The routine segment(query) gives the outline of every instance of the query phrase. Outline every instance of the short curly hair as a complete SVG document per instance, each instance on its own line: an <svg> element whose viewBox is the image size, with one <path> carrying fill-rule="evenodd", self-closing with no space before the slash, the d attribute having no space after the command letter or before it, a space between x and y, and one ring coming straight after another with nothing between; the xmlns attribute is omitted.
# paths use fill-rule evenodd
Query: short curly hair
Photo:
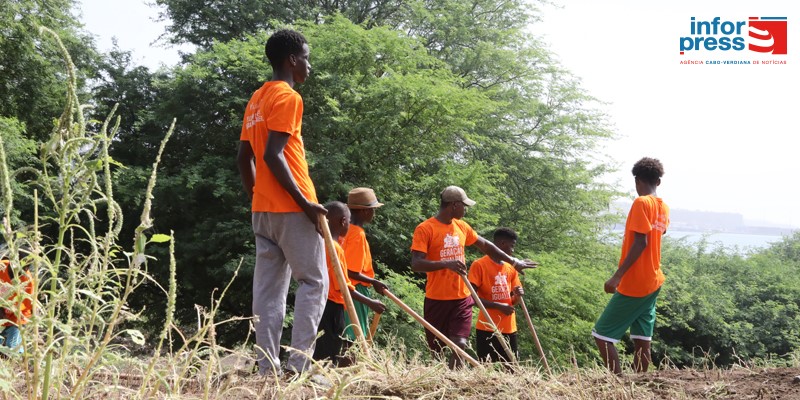
<svg viewBox="0 0 800 400"><path fill-rule="evenodd" d="M507 239L517 241L518 237L517 233L512 229L507 227L500 227L494 232L493 239L496 241L502 239Z"/></svg>
<svg viewBox="0 0 800 400"><path fill-rule="evenodd" d="M280 67L284 60L291 54L300 54L303 49L303 45L308 43L305 37L299 32L287 29L276 31L277 32L270 36L265 45L265 54L273 68Z"/></svg>
<svg viewBox="0 0 800 400"><path fill-rule="evenodd" d="M633 176L645 181L646 182L654 184L664 175L664 168L662 164L659 160L654 158L644 157L635 163L632 169Z"/></svg>

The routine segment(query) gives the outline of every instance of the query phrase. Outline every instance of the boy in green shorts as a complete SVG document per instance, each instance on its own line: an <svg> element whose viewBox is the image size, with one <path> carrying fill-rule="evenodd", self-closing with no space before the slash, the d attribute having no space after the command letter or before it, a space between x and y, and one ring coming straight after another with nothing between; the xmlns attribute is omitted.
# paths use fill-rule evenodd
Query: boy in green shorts
<svg viewBox="0 0 800 400"><path fill-rule="evenodd" d="M622 246L621 257L617 271L604 285L605 292L614 294L593 328L592 333L604 362L608 369L616 374L622 374L618 354L614 344L620 340L629 328L634 344L634 354L633 367L636 372L646 372L651 361L650 348L656 315L655 308L657 296L665 278L660 267L661 251L661 239L669 224L669 208L656 194L656 189L660 184L664 173L663 166L659 160L645 157L638 161L632 169L637 193L639 197L635 199L627 217Z"/></svg>
<svg viewBox="0 0 800 400"><path fill-rule="evenodd" d="M378 200L372 188L360 187L351 190L348 194L347 205L351 214L350 227L343 239L341 244L344 250L348 271L348 276L353 282L357 291L367 297L371 296L369 287L373 286L376 292L382 294L383 290L388 288L386 284L376 279L373 264L370 246L366 238L364 226L372 222L377 208L384 206ZM359 320L362 332L366 335L369 329L369 307L365 304L357 302L354 304ZM356 340L349 316L345 313L346 333L347 337L352 341Z"/></svg>

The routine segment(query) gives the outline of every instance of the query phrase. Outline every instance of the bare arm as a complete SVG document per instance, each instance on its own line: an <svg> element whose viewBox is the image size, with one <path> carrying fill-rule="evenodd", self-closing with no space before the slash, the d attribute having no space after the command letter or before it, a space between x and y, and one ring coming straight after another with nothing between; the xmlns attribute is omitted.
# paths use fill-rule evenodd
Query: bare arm
<svg viewBox="0 0 800 400"><path fill-rule="evenodd" d="M305 197L300 190L291 173L283 152L290 137L289 133L281 132L269 131L268 140L264 155L263 156L265 162L279 183L302 209L313 224L318 227L319 216L327 214L327 210L319 204L310 202Z"/></svg>
<svg viewBox="0 0 800 400"><path fill-rule="evenodd" d="M378 300L370 298L364 295L359 292L354 290L350 290L351 297L355 300L360 302L366 305L376 313L383 313L386 308L384 304Z"/></svg>
<svg viewBox="0 0 800 400"><path fill-rule="evenodd" d="M426 254L421 252L412 250L412 260L411 265L414 272L424 273L437 271L443 269L449 269L459 274L464 275L468 272L465 264L459 260L437 261L431 261L426 259Z"/></svg>
<svg viewBox="0 0 800 400"><path fill-rule="evenodd" d="M241 179L244 191L252 201L253 193L253 188L255 184L255 167L253 151L249 141L240 141L237 156L237 164Z"/></svg>
<svg viewBox="0 0 800 400"><path fill-rule="evenodd" d="M347 270L348 276L351 280L355 280L371 284L379 294L383 294L383 290L388 289L388 286L379 280L368 277L359 272Z"/></svg>
<svg viewBox="0 0 800 400"><path fill-rule="evenodd" d="M527 260L519 260L507 254L501 250L493 243L478 235L478 240L473 245L477 247L480 251L494 259L498 259L506 262L510 264L521 274L523 274L523 269L538 268L538 263Z"/></svg>
<svg viewBox="0 0 800 400"><path fill-rule="evenodd" d="M604 289L606 293L614 293L622 278L629 269L638 259L648 245L646 234L635 232L634 236L634 240L626 257L616 271L609 280L605 282Z"/></svg>

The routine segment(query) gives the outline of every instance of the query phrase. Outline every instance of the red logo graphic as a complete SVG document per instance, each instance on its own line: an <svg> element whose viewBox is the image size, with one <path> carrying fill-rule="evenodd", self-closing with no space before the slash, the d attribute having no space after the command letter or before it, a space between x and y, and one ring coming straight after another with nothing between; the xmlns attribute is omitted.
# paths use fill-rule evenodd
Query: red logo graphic
<svg viewBox="0 0 800 400"><path fill-rule="evenodd" d="M748 49L755 52L776 54L787 54L787 17L750 17L748 26L749 34Z"/></svg>

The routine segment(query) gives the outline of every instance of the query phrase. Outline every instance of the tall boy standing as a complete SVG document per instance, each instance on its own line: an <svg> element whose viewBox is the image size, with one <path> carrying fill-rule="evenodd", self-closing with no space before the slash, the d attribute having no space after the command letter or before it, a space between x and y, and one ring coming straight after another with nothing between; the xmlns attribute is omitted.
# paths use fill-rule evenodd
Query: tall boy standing
<svg viewBox="0 0 800 400"><path fill-rule="evenodd" d="M349 278L353 280L356 291L365 296L370 297L369 287L374 287L377 293L382 293L387 287L384 283L376 279L374 271L370 247L365 235L364 226L372 222L376 209L382 206L372 188L359 187L351 190L348 194L347 206L351 214L351 225L343 239L342 244L345 254ZM369 306L359 302L354 304L362 331L366 334L368 327ZM349 317L345 314L346 334L350 340L355 340L355 335L353 331Z"/></svg>
<svg viewBox="0 0 800 400"><path fill-rule="evenodd" d="M605 292L613 295L594 327L592 333L604 362L608 369L617 374L621 373L619 358L615 345L629 328L634 345L633 369L637 372L646 372L651 361L650 346L656 318L656 298L665 279L661 267L661 239L669 224L669 207L655 194L664 173L663 166L659 160L645 157L639 160L632 169L638 196L634 201L627 218L618 269L604 285Z"/></svg>
<svg viewBox="0 0 800 400"><path fill-rule="evenodd" d="M325 269L323 241L318 228L319 217L327 212L318 202L315 189L309 175L301 132L303 108L302 98L294 89L295 83L303 83L310 73L309 48L306 40L300 33L289 30L276 31L266 42L265 51L273 70L272 80L267 82L253 94L246 108L240 140L237 162L244 189L252 200L252 224L255 235L257 255L253 281L253 309L260 374L281 373L279 356L281 335L286 309L286 299L291 278L298 282L295 298L290 354L286 369L296 372L304 371L308 366L319 322L325 305L328 279Z"/></svg>
<svg viewBox="0 0 800 400"><path fill-rule="evenodd" d="M472 263L469 273L469 281L475 287L477 295L486 309L492 321L509 344L510 349L516 356L518 352L517 333L517 327L514 307L524 293L517 271L508 263L487 255ZM495 362L511 362L483 313L480 313L476 325L476 348L479 359ZM508 255L512 255L518 236L511 228L499 228L494 232L493 241L497 247Z"/></svg>
<svg viewBox="0 0 800 400"><path fill-rule="evenodd" d="M472 309L473 303L469 290L460 275L465 276L467 272L464 253L465 246L475 245L481 252L496 259L510 263L518 270L538 267L535 262L518 260L510 256L476 233L469 224L462 220L468 207L475 205L475 201L469 199L462 188L455 186L449 186L441 192L439 213L416 226L412 241L412 271L426 274L426 296L424 302L424 318L428 322L462 349L466 347L472 324ZM426 337L429 348L436 354L441 356L444 344L430 332L426 330ZM448 364L451 369L460 366L462 361L454 353L450 358Z"/></svg>

